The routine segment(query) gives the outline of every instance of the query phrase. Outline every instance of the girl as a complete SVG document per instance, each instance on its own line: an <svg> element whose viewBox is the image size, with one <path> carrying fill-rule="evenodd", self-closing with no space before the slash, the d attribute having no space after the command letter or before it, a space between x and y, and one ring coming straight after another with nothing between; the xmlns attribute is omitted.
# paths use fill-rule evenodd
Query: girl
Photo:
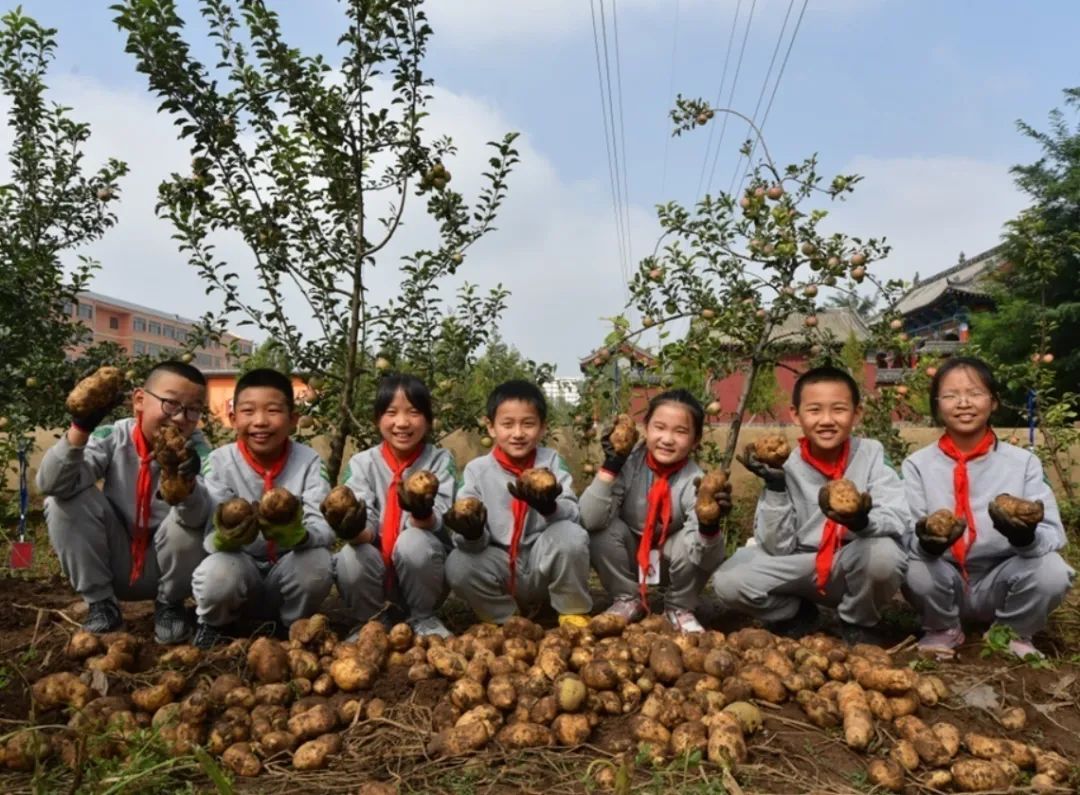
<svg viewBox="0 0 1080 795"><path fill-rule="evenodd" d="M456 474L452 455L426 441L433 422L430 391L418 377L408 374L390 374L379 382L374 405L374 418L383 443L352 456L342 479L367 506L367 528L343 547L335 556L335 578L339 592L356 621L364 623L381 611L388 600L402 609L416 634L448 636L450 632L433 613L448 594L444 574L446 556L451 546L441 520L453 502ZM424 470L433 474L438 480L437 494L416 494L401 487L409 475Z"/></svg>
<svg viewBox="0 0 1080 795"><path fill-rule="evenodd" d="M953 357L941 366L931 381L930 394L932 413L946 431L939 441L910 455L901 465L906 494L916 526L905 583L905 595L922 616L924 634L918 645L922 650L948 658L965 641L961 621L995 622L1011 628L1015 634L1009 649L1018 656L1041 655L1032 644L1032 636L1046 625L1048 614L1060 604L1075 574L1057 552L1067 543L1056 501L1038 458L1027 451L998 440L989 425L991 413L998 407L998 389L989 367L978 358ZM1027 524L996 511L990 501L1004 493L1044 504L1044 518L1036 524ZM927 531L926 516L945 508L959 518L951 534L944 539Z"/></svg>
<svg viewBox="0 0 1080 795"><path fill-rule="evenodd" d="M612 447L610 430L602 439L605 458L602 468L580 498L582 521L590 535L590 557L603 585L614 600L608 611L634 622L647 614L647 584L666 582L665 615L675 629L688 632L704 631L693 612L699 591L724 557L724 540L718 520L708 524L700 522L695 509L696 487L703 473L689 457L703 437L704 408L688 391L679 389L665 392L651 399L644 420L644 441L627 456L619 456ZM722 516L731 510L730 487L714 495Z"/></svg>

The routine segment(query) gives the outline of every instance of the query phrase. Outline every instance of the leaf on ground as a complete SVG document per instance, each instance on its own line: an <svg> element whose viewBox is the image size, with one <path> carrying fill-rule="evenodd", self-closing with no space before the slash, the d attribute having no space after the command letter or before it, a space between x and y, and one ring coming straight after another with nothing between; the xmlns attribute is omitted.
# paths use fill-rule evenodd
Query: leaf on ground
<svg viewBox="0 0 1080 795"><path fill-rule="evenodd" d="M1042 689L1056 699L1068 699L1070 690L1077 678L1076 674L1069 673L1058 677L1050 684L1043 684Z"/></svg>
<svg viewBox="0 0 1080 795"><path fill-rule="evenodd" d="M95 669L90 674L90 681L89 685L91 689L103 697L107 695L109 687L108 678L105 672L100 670Z"/></svg>
<svg viewBox="0 0 1080 795"><path fill-rule="evenodd" d="M970 688L962 694L962 699L966 705L970 707L989 710L996 713L1000 708L1000 700L994 687L984 683Z"/></svg>

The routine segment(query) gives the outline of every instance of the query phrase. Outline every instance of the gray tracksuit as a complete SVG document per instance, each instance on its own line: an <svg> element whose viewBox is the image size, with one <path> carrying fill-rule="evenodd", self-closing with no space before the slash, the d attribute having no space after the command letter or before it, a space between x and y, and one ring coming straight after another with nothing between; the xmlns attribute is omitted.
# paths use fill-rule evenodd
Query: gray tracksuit
<svg viewBox="0 0 1080 795"><path fill-rule="evenodd" d="M971 507L976 527L976 540L965 555L969 581L966 589L951 549L939 558L925 554L913 533L909 543L910 556L905 584L906 597L922 614L924 629L937 630L958 626L961 620L994 621L1010 626L1022 637L1029 638L1046 625L1048 615L1060 604L1076 574L1058 553L1067 543L1054 493L1046 481L1040 460L1028 451L1000 441L987 454L967 463ZM940 509L955 510L953 473L956 462L944 454L936 443L916 451L902 463L906 497L913 522ZM1032 500L1043 500L1045 515L1030 546L1014 547L993 527L987 508L990 501L1002 492Z"/></svg>
<svg viewBox="0 0 1080 795"><path fill-rule="evenodd" d="M562 488L555 511L547 517L529 509L520 542L516 574L516 602L509 592L509 550L513 528L512 497L506 488L515 478L503 469L491 454L475 459L465 467L463 483L456 498L478 497L487 509L488 523L480 538L472 541L453 533L455 548L447 558L446 575L452 589L467 602L481 620L502 623L520 608L528 611L547 599L559 614L584 614L590 611L592 602L588 587L589 559L588 533L579 524L580 513L568 468L554 449L538 447L534 467L547 467L555 473Z"/></svg>
<svg viewBox="0 0 1080 795"><path fill-rule="evenodd" d="M70 445L65 434L45 453L37 477L37 487L45 496L45 515L50 541L74 589L89 603L109 598L132 600L157 598L168 603L178 603L191 594L191 575L205 555L202 545L202 530L211 511L211 499L200 477L191 496L175 508L156 497L152 499L149 529L152 534L142 575L134 585L129 584L131 562L130 545L134 523L139 460L132 438L136 420L129 418L96 429L84 447ZM205 460L210 450L200 431L193 434L200 457ZM152 487L156 495L159 473L159 465L151 461ZM103 479L103 489L94 487Z"/></svg>
<svg viewBox="0 0 1080 795"><path fill-rule="evenodd" d="M847 530L835 556L825 594L818 592L814 565L826 519L819 507L818 494L828 479L803 460L797 448L784 464L787 489L781 492L764 489L758 503L755 519L755 544L740 548L713 576L712 583L720 607L748 614L765 621L778 621L794 616L800 597L836 607L842 621L869 627L880 621L880 613L902 584L906 561L907 538L911 525L902 482L896 472L885 463L883 446L875 440L853 437L845 476L861 491L869 492L873 502L867 529L859 535Z"/></svg>
<svg viewBox="0 0 1080 795"><path fill-rule="evenodd" d="M403 478L416 471L429 470L440 480L434 506L435 526L430 529L415 528L408 513L403 510L397 540L393 553L396 593L387 595L385 572L378 535L372 544L345 545L334 556L335 579L340 593L355 620L363 623L383 609L388 599L401 605L412 619L423 619L431 616L447 595L445 561L452 544L442 525L442 516L453 503L457 474L453 458L448 451L427 443L418 458L405 472ZM367 506L369 527L378 533L388 490L393 479L393 473L382 457L381 444L352 456L341 479Z"/></svg>
<svg viewBox="0 0 1080 795"><path fill-rule="evenodd" d="M580 499L582 523L590 533L590 557L604 587L613 598L637 598L639 594L637 552L648 509L647 496L655 477L645 462L645 445L639 445L630 455L614 481L606 482L597 478L585 489ZM723 560L725 550L723 532L708 537L698 532L698 519L695 511L696 491L694 480L703 474L696 462L691 461L669 478L672 497L672 513L667 540L661 553L661 580L668 583L665 599L666 606L691 610L696 606L698 593ZM654 537L658 542L660 529L656 528Z"/></svg>
<svg viewBox="0 0 1080 795"><path fill-rule="evenodd" d="M330 490L326 470L317 452L303 444L291 441L286 465L274 481L275 486L285 488L301 499L307 540L290 550L278 550L276 563L269 560L266 540L261 535L239 552L218 552L214 544L216 534L211 521L207 525L205 548L210 554L194 572L192 586L200 620L212 626L223 626L244 615L281 619L286 625L315 613L332 588L330 546L335 542L335 535L321 514L320 504ZM234 442L213 451L203 466L203 476L214 506L234 497L256 502L264 492L263 480L244 459Z"/></svg>

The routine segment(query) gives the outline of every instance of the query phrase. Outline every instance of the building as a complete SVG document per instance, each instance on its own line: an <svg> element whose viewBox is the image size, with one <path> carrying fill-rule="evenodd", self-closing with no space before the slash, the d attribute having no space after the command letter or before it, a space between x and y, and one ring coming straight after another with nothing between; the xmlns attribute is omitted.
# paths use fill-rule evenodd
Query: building
<svg viewBox="0 0 1080 795"><path fill-rule="evenodd" d="M111 342L121 347L131 356L155 356L173 351L179 352L198 321L92 292L81 292L76 302L65 305L65 311L74 321L83 324L90 332L89 344ZM237 363L230 353L230 344L235 343L239 355L252 354L253 342L228 333L221 341L194 350L194 364L205 370L218 370L234 368Z"/></svg>
<svg viewBox="0 0 1080 795"><path fill-rule="evenodd" d="M552 404L563 403L569 405L577 405L580 399L580 390L583 380L579 377L556 377L541 386L548 401Z"/></svg>

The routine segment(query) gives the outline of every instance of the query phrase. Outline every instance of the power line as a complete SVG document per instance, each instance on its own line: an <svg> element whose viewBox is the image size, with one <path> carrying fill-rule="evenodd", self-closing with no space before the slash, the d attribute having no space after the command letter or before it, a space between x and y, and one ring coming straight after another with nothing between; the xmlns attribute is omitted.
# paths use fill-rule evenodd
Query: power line
<svg viewBox="0 0 1080 795"><path fill-rule="evenodd" d="M720 84L714 105L719 106L722 98L735 32L738 22L742 0L738 0L735 11L726 49ZM696 198L700 198L705 172L708 166L709 156L715 131L715 125L709 125L709 129L704 158L697 188L695 194ZM726 124L726 115L722 123Z"/></svg>
<svg viewBox="0 0 1080 795"><path fill-rule="evenodd" d="M628 270L633 264L632 235L632 227L629 216L630 208L630 201L628 183L627 149L625 139L625 129L623 111L623 93L621 81L621 64L616 6L615 0L612 0L612 13L616 69L620 144L622 155L622 187L623 193L624 227L627 237L626 241L627 263ZM629 272L624 276L628 286ZM601 0L601 10L603 11L603 4ZM603 12L601 16L603 24Z"/></svg>
<svg viewBox="0 0 1080 795"><path fill-rule="evenodd" d="M667 105L669 108L674 99L675 72L677 49L679 21L680 0L675 0L675 6L671 56L671 63L669 77L669 91L667 97ZM672 136L665 122L664 133L664 148L660 196L662 200L666 194L666 180L669 152Z"/></svg>

